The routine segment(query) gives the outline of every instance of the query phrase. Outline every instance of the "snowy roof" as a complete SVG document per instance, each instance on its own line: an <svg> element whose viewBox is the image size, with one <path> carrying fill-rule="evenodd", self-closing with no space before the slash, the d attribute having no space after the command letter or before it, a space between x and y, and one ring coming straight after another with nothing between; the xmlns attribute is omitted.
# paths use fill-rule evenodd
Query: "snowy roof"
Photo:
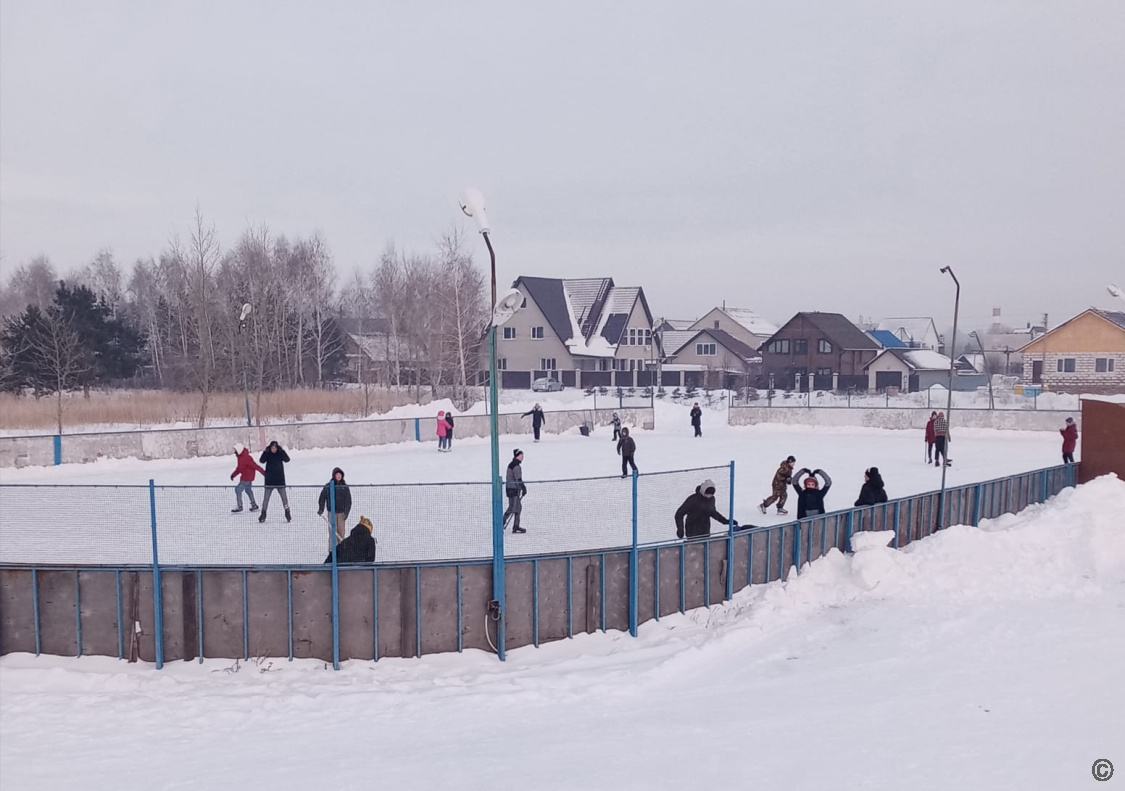
<svg viewBox="0 0 1125 791"><path fill-rule="evenodd" d="M617 287L611 278L591 278L561 279L521 277L514 283L517 288L522 287L543 313L555 334L574 355L598 357L613 357L624 333L633 309L639 300L650 322L652 317L641 287Z"/></svg>
<svg viewBox="0 0 1125 791"><path fill-rule="evenodd" d="M886 330L896 334L900 339L921 342L926 338L928 334L932 334L935 340L937 336L936 327L931 317L902 317L898 318L887 318L880 321L877 326L876 330Z"/></svg>
<svg viewBox="0 0 1125 791"><path fill-rule="evenodd" d="M664 318L661 323L671 329L668 331L684 331L688 330L696 323L695 320L677 320Z"/></svg>
<svg viewBox="0 0 1125 791"><path fill-rule="evenodd" d="M949 357L928 349L890 348L881 351L865 368L871 365L885 355L889 354L903 362L910 370L921 371L948 371L953 363Z"/></svg>
<svg viewBox="0 0 1125 791"><path fill-rule="evenodd" d="M661 334L661 339L664 354L670 356L677 353L698 334L698 331L670 330Z"/></svg>
<svg viewBox="0 0 1125 791"><path fill-rule="evenodd" d="M777 333L778 327L752 309L726 307L720 309L732 319L752 334L768 338Z"/></svg>

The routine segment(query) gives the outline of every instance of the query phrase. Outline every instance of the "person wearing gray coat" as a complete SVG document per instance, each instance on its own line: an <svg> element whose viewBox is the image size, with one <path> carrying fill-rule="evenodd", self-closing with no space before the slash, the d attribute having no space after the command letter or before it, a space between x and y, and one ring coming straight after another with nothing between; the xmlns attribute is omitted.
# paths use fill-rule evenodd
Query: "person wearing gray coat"
<svg viewBox="0 0 1125 791"><path fill-rule="evenodd" d="M522 499L526 494L527 490L522 477L522 470L523 452L517 448L513 454L513 460L508 464L505 480L505 493L508 499L508 507L504 514L504 526L511 520L513 534L522 534L527 532L521 525L520 520L522 509Z"/></svg>

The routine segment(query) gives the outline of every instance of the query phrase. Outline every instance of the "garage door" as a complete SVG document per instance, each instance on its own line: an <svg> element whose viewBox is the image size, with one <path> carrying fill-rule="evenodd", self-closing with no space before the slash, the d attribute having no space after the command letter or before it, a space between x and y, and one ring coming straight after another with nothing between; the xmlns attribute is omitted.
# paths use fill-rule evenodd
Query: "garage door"
<svg viewBox="0 0 1125 791"><path fill-rule="evenodd" d="M876 373L876 387L877 391L882 391L888 387L901 387L902 383L902 376L900 372L894 371L880 371Z"/></svg>

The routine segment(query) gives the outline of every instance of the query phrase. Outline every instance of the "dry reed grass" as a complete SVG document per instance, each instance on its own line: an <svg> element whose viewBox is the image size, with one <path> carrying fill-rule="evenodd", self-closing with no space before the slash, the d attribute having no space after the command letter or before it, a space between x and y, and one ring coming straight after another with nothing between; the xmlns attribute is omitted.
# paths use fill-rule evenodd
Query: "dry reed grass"
<svg viewBox="0 0 1125 791"><path fill-rule="evenodd" d="M64 430L69 427L121 425L134 426L184 422L193 425L197 424L201 400L200 394L145 390L117 390L106 392L92 391L88 400L80 392L64 395ZM251 393L251 412L264 423L282 420L299 420L308 415L324 414L348 418L365 417L365 394L361 388L337 390L292 389L261 393L260 411ZM54 430L56 423L56 401L54 397L40 398L0 393L0 428L8 430ZM237 424L245 420L244 399L242 393L212 393L207 412L208 424ZM378 414L394 407L416 401L413 393L372 387L366 399L369 414ZM423 393L422 402L428 401L428 393Z"/></svg>

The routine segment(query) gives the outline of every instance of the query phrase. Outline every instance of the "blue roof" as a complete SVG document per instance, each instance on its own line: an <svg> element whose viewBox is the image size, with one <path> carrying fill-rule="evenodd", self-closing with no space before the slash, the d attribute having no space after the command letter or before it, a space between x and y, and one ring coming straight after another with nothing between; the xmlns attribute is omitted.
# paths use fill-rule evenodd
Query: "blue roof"
<svg viewBox="0 0 1125 791"><path fill-rule="evenodd" d="M897 337L893 332L886 330L871 330L867 333L885 348L906 348L906 344Z"/></svg>

